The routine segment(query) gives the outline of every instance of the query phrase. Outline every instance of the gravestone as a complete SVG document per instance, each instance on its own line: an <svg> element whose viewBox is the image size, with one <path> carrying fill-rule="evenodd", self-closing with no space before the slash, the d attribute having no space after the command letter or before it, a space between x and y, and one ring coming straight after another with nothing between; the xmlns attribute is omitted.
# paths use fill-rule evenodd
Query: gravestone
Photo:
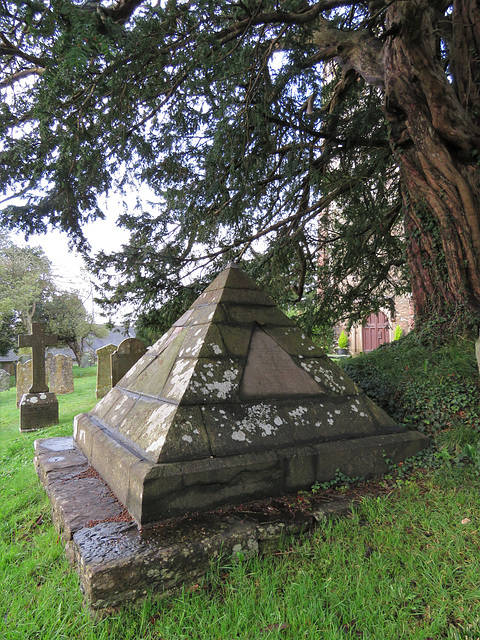
<svg viewBox="0 0 480 640"><path fill-rule="evenodd" d="M18 409L22 396L28 392L32 384L32 370L33 372L31 356L29 359L23 362L19 360L16 366L16 403Z"/></svg>
<svg viewBox="0 0 480 640"><path fill-rule="evenodd" d="M427 437L399 426L367 397L342 370L287 317L263 291L234 264L221 273L190 308L89 413L74 418L74 441L138 524L146 525L194 511L206 511L228 504L292 493L334 478L338 470L350 478L386 472L385 456L397 463L429 445Z"/></svg>
<svg viewBox="0 0 480 640"><path fill-rule="evenodd" d="M10 374L6 371L4 369L0 369L0 392L4 391L8 391L10 387Z"/></svg>
<svg viewBox="0 0 480 640"><path fill-rule="evenodd" d="M62 395L72 393L74 392L73 368L72 358L65 354L48 354L46 359L47 375L48 384L51 392L55 393L57 395Z"/></svg>
<svg viewBox="0 0 480 640"><path fill-rule="evenodd" d="M117 349L111 356L111 386L114 387L146 352L146 348L143 342L136 338L127 338L121 342Z"/></svg>
<svg viewBox="0 0 480 640"><path fill-rule="evenodd" d="M118 347L112 344L109 344L96 350L97 364L96 393L96 398L101 399L109 392L112 387L112 370L111 357L113 353L115 353Z"/></svg>
<svg viewBox="0 0 480 640"><path fill-rule="evenodd" d="M479 337L476 342L475 349L476 357L479 370L479 375L480 373L480 334Z"/></svg>
<svg viewBox="0 0 480 640"><path fill-rule="evenodd" d="M32 334L23 334L18 336L18 347L32 347L32 384L27 393L22 396L20 403L20 431L31 431L58 423L58 401L54 393L50 392L46 381L45 350L47 346L57 346L57 336L45 334L45 325L41 323L32 323Z"/></svg>
<svg viewBox="0 0 480 640"><path fill-rule="evenodd" d="M95 357L93 352L89 351L86 351L82 353L80 364L80 368L84 368L92 366L95 364Z"/></svg>

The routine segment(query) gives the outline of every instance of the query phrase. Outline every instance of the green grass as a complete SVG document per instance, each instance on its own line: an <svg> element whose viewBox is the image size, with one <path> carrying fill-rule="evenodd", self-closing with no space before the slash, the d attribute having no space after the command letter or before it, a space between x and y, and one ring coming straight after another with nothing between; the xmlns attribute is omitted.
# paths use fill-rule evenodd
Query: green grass
<svg viewBox="0 0 480 640"><path fill-rule="evenodd" d="M156 593L141 602L124 606L101 617L93 617L82 603L77 577L65 558L63 547L52 525L47 497L39 484L33 468L33 442L36 438L71 434L73 416L94 406L94 369L76 371L75 394L59 397L61 425L32 434L19 434L14 391L0 394L1 481L0 514L0 638L7 640L104 640L143 639L149 640L198 639L218 640L274 638L319 640L359 638L372 639L478 638L480 634L480 482L474 466L454 466L449 458L435 471L416 468L414 476L396 475L384 481L391 490L388 494L364 499L351 518L325 522L311 538L292 543L286 540L282 550L273 555L213 568L209 577L195 586L161 598Z"/></svg>

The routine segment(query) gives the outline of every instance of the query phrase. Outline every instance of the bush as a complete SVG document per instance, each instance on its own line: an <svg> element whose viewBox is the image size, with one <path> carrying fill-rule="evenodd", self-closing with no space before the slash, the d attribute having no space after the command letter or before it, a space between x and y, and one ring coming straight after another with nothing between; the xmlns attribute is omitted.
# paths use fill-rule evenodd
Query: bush
<svg viewBox="0 0 480 640"><path fill-rule="evenodd" d="M473 340L459 338L440 345L419 344L414 331L400 340L341 364L346 373L364 390L366 394L400 424L420 431L429 436L436 448L447 447L458 454L468 444L480 442L480 384Z"/></svg>
<svg viewBox="0 0 480 640"><path fill-rule="evenodd" d="M348 342L349 340L347 334L342 330L338 339L338 344L339 348L344 349L348 348Z"/></svg>

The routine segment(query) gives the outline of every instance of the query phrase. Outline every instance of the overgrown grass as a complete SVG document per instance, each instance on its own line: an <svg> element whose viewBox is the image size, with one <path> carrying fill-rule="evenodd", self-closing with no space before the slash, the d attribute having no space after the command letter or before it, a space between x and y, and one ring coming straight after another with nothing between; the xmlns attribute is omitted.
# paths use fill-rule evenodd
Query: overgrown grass
<svg viewBox="0 0 480 640"><path fill-rule="evenodd" d="M147 640L199 639L218 640L274 638L327 640L354 638L377 639L479 638L480 634L480 482L473 466L455 466L449 459L435 472L417 470L413 477L403 476L385 480L390 490L388 495L365 498L350 518L323 523L311 538L292 543L285 539L284 549L271 556L213 567L208 579L163 598L156 593L140 603L127 605L102 617L93 618L83 605L76 575L66 561L62 545L51 523L48 500L35 477L32 461L34 438L71 434L73 416L95 404L93 368L75 379L75 394L59 397L61 425L32 434L19 434L14 392L0 393L1 478L0 519L0 638L8 640L118 640L140 638Z"/></svg>

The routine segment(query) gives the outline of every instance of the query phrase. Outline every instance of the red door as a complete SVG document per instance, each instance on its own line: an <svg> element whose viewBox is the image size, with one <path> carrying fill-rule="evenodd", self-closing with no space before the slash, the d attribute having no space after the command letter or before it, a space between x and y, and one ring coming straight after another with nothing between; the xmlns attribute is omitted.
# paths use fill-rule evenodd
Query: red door
<svg viewBox="0 0 480 640"><path fill-rule="evenodd" d="M366 352L374 350L382 344L390 342L390 335L388 317L381 311L376 314L372 314L368 317L366 325L363 328L363 351Z"/></svg>

